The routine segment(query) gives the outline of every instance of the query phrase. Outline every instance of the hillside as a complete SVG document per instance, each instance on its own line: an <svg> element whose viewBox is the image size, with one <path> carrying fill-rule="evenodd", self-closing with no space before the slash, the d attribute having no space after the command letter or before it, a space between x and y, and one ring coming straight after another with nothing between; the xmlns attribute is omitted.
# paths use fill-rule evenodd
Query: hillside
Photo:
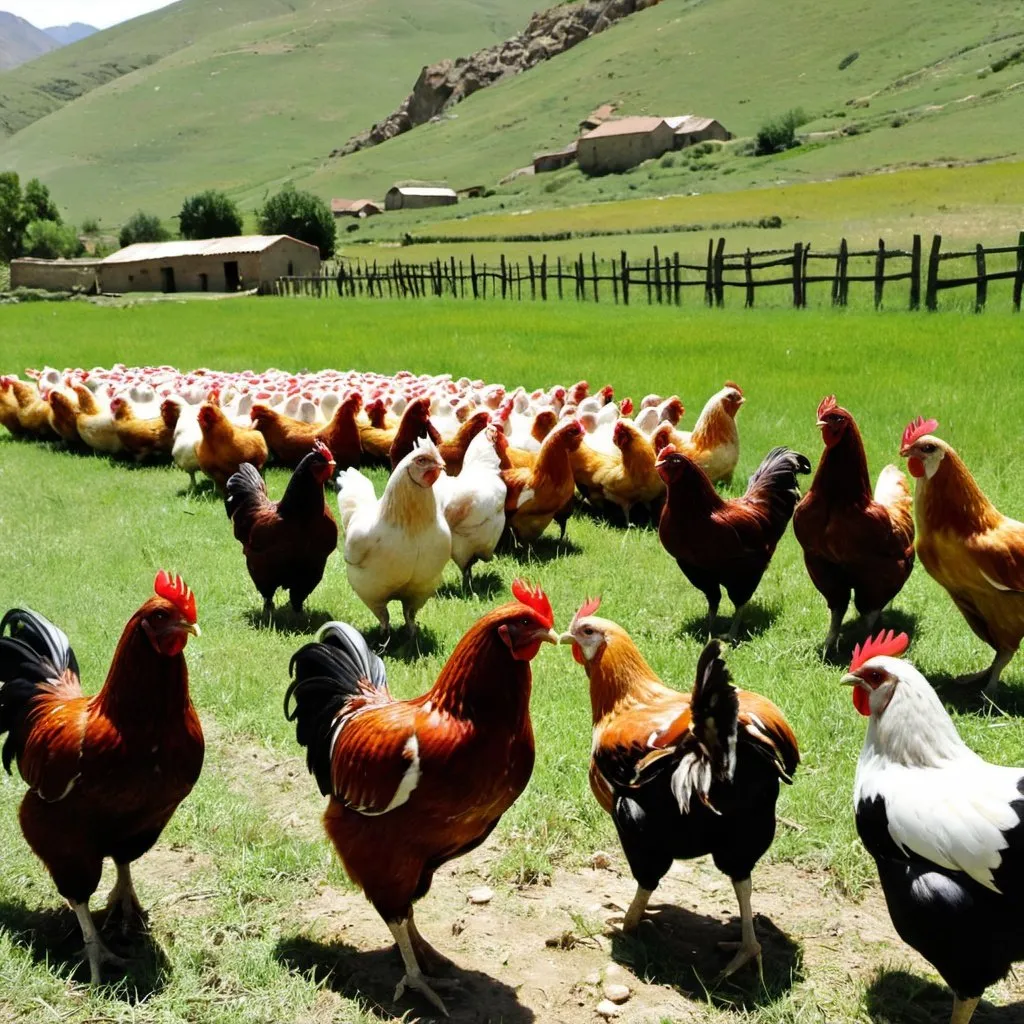
<svg viewBox="0 0 1024 1024"><path fill-rule="evenodd" d="M36 58L56 48L61 44L45 32L37 28L24 19L4 11L0 11L0 72L12 69Z"/></svg>
<svg viewBox="0 0 1024 1024"><path fill-rule="evenodd" d="M49 36L56 41L59 45L64 46L80 41L94 34L98 31L95 27L79 22L75 22L68 25L47 27L43 31Z"/></svg>

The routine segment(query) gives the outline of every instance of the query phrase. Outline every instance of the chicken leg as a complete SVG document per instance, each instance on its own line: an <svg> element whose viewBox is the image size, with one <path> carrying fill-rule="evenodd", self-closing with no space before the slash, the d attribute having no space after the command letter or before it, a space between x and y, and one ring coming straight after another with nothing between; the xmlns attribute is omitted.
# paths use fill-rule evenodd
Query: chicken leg
<svg viewBox="0 0 1024 1024"><path fill-rule="evenodd" d="M117 880L108 897L107 906L108 915L107 922L116 921L119 916L122 935L127 935L133 926L146 928L146 915L134 889L129 864L116 864Z"/></svg>
<svg viewBox="0 0 1024 1024"><path fill-rule="evenodd" d="M624 934L630 934L636 931L643 917L653 892L638 885L637 890L631 903L624 916L621 927Z"/></svg>
<svg viewBox="0 0 1024 1024"><path fill-rule="evenodd" d="M960 681L963 685L972 686L982 685L984 694L991 698L996 693L1002 672L1012 659L1015 651L997 651L992 663L987 670L966 677Z"/></svg>
<svg viewBox="0 0 1024 1024"><path fill-rule="evenodd" d="M726 639L731 643L736 642L742 622L744 611L747 605L743 604L735 608L734 615Z"/></svg>
<svg viewBox="0 0 1024 1024"><path fill-rule="evenodd" d="M77 917L85 944L84 951L89 963L90 971L90 982L93 986L102 984L102 966L106 964L122 970L127 967L127 962L110 951L103 942L95 926L87 902L81 903L69 901Z"/></svg>
<svg viewBox="0 0 1024 1024"><path fill-rule="evenodd" d="M719 948L736 950L735 956L716 978L713 984L717 985L734 973L752 959L756 959L760 978L763 986L763 964L760 944L757 940L754 928L751 900L752 883L750 877L733 883L740 910L741 922L741 942L720 942Z"/></svg>
<svg viewBox="0 0 1024 1024"><path fill-rule="evenodd" d="M954 1004L950 1024L969 1024L969 1023L980 1000L980 996L964 1000L954 996Z"/></svg>
<svg viewBox="0 0 1024 1024"><path fill-rule="evenodd" d="M452 961L434 948L429 942L423 938L414 921L414 914L411 910L407 921L410 939L418 962L429 974L434 975L447 971L454 966Z"/></svg>
<svg viewBox="0 0 1024 1024"><path fill-rule="evenodd" d="M403 996L407 988L419 992L438 1010L445 1016L449 1015L444 1003L434 988L454 987L450 983L425 976L418 963L410 934L410 918L396 922L388 922L388 926L394 937L402 957L405 970L405 974L398 984L393 997L396 1002Z"/></svg>
<svg viewBox="0 0 1024 1024"><path fill-rule="evenodd" d="M825 640L823 653L826 657L838 651L838 643L842 625L848 606L848 599L841 604L830 608L830 623L828 632Z"/></svg>

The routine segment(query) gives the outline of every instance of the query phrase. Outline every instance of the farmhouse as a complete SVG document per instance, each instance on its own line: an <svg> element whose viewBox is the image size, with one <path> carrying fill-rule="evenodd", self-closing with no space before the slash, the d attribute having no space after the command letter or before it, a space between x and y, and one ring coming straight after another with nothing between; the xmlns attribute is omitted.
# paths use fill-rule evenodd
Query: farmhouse
<svg viewBox="0 0 1024 1024"><path fill-rule="evenodd" d="M257 288L262 292L269 291L275 279L284 276L313 276L320 272L320 255L317 247L285 235L263 236L256 235L202 240L135 244L122 249L103 260L99 265L100 287L105 292L148 291L172 292L181 291L229 292Z"/></svg>
<svg viewBox="0 0 1024 1024"><path fill-rule="evenodd" d="M585 118L578 125L580 134L590 131L606 121L612 118L616 108L616 104L603 104L595 109Z"/></svg>
<svg viewBox="0 0 1024 1024"><path fill-rule="evenodd" d="M674 131L662 117L633 116L606 121L580 138L577 145L577 159L582 170L589 174L600 174L624 171L649 159L657 157L672 149L674 144Z"/></svg>
<svg viewBox="0 0 1024 1024"><path fill-rule="evenodd" d="M356 199L332 198L331 203L331 211L336 220L344 217L363 218L383 213L382 205L370 199Z"/></svg>
<svg viewBox="0 0 1024 1024"><path fill-rule="evenodd" d="M13 259L10 264L10 288L20 287L54 291L82 291L89 294L95 294L99 288L97 271L101 260L94 258L50 260L26 257Z"/></svg>
<svg viewBox="0 0 1024 1024"><path fill-rule="evenodd" d="M457 194L454 190L444 187L400 186L394 186L387 193L385 197L385 210L414 209L457 204L458 200Z"/></svg>
<svg viewBox="0 0 1024 1024"><path fill-rule="evenodd" d="M575 140L561 149L549 152L536 154L533 160L533 170L535 174L549 172L561 169L576 161L577 157L577 144Z"/></svg>
<svg viewBox="0 0 1024 1024"><path fill-rule="evenodd" d="M688 114L664 119L672 129L674 134L674 149L679 150L698 143L711 140L726 141L734 137L717 119Z"/></svg>

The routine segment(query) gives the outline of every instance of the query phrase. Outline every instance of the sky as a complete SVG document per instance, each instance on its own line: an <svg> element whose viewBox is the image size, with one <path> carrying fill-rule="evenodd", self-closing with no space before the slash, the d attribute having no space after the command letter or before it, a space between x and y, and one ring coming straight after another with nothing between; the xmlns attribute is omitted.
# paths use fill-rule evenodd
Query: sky
<svg viewBox="0 0 1024 1024"><path fill-rule="evenodd" d="M67 25L73 22L82 22L102 29L167 5L174 0L0 0L0 9L21 17L39 28Z"/></svg>

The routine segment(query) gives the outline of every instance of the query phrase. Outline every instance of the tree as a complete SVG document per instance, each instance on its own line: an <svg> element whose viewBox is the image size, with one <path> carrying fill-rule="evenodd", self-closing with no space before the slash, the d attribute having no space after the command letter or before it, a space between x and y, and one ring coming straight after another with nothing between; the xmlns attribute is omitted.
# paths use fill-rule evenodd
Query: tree
<svg viewBox="0 0 1024 1024"><path fill-rule="evenodd" d="M157 215L138 211L123 226L119 234L119 242L122 248L140 242L159 242L169 240L171 236Z"/></svg>
<svg viewBox="0 0 1024 1024"><path fill-rule="evenodd" d="M49 219L40 219L29 222L23 237L22 251L24 255L44 259L73 258L81 255L84 251L84 246L80 240L74 227Z"/></svg>
<svg viewBox="0 0 1024 1024"><path fill-rule="evenodd" d="M285 234L318 247L322 259L328 259L335 252L335 222L329 207L323 200L309 192L296 190L294 184L290 183L268 200L257 213L260 230L264 235Z"/></svg>
<svg viewBox="0 0 1024 1024"><path fill-rule="evenodd" d="M793 108L779 117L765 123L758 131L755 138L755 155L767 155L784 151L800 144L796 137L796 130L808 120L802 108Z"/></svg>
<svg viewBox="0 0 1024 1024"><path fill-rule="evenodd" d="M24 232L28 222L25 213L19 175L15 172L0 172L0 260L8 261L21 255Z"/></svg>
<svg viewBox="0 0 1024 1024"><path fill-rule="evenodd" d="M236 206L225 193L214 190L208 191L186 198L179 215L181 236L186 239L202 239L240 235L242 231L242 218Z"/></svg>
<svg viewBox="0 0 1024 1024"><path fill-rule="evenodd" d="M27 182L24 189L23 202L27 224L34 221L50 221L60 224L62 219L56 204L52 199L48 188L40 182L39 178L34 178Z"/></svg>

